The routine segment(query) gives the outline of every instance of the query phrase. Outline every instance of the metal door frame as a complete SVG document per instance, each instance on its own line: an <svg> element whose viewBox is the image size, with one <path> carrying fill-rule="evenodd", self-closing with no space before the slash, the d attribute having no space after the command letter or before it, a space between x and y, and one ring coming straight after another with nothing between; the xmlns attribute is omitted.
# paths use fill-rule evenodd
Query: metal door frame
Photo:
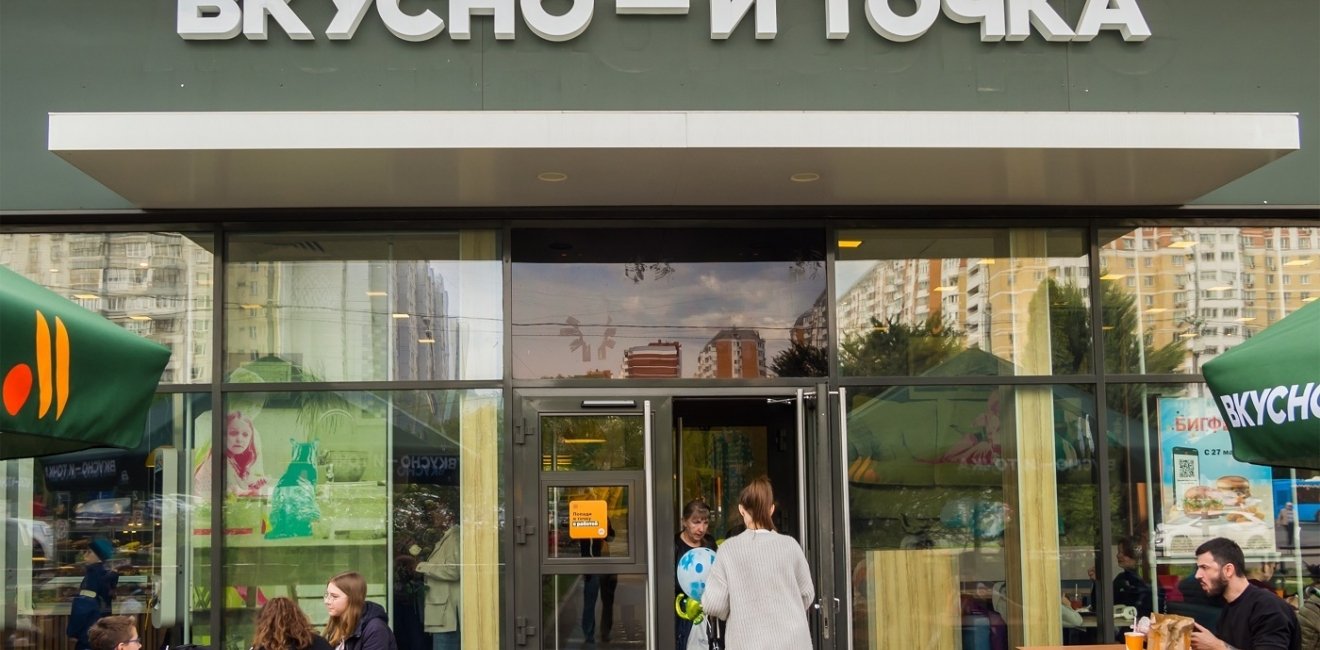
<svg viewBox="0 0 1320 650"><path fill-rule="evenodd" d="M644 502L633 498L634 512L645 512L646 540L636 548L645 571L620 571L648 576L651 649L673 646L672 626L662 624L670 619L673 603L657 596L672 580L658 570L671 553L665 543L676 535L676 523L663 512L675 498L676 485L669 469L675 462L673 401L685 398L789 399L796 402L797 430L799 523L804 549L816 583L818 609L809 616L818 650L845 650L851 643L850 626L839 621L847 621L848 593L837 588L847 584L847 535L836 522L848 525L840 498L846 471L845 445L834 431L843 424L839 409L843 393L823 383L799 386L633 388L626 386L603 386L599 388L516 388L510 401L513 469L509 489L511 585L510 648L541 647L543 627L540 598L546 533L536 523L545 489L540 465L539 413L638 413L649 404L645 461L640 485ZM634 400L631 406L584 408L580 402L588 400L603 402ZM604 472L579 475L580 480L609 480ZM537 528L534 532L519 529L519 517ZM578 479L550 479L554 484L570 484ZM573 565L556 562L556 574ZM517 542L519 537L538 540L530 544ZM824 403L815 396L826 395Z"/></svg>

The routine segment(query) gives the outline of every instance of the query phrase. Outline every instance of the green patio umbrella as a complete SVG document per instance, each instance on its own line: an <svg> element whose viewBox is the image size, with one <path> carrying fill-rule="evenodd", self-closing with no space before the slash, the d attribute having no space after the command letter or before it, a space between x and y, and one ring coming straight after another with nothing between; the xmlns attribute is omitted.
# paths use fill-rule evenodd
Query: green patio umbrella
<svg viewBox="0 0 1320 650"><path fill-rule="evenodd" d="M0 406L0 459L41 456L96 447L134 448L139 445L154 392L171 354L167 348L137 336L0 265L0 376L4 396Z"/></svg>
<svg viewBox="0 0 1320 650"><path fill-rule="evenodd" d="M1246 341L1205 364L1202 369L1208 386L1231 434L1234 457L1241 461L1262 465L1320 469L1320 301L1313 301Z"/></svg>

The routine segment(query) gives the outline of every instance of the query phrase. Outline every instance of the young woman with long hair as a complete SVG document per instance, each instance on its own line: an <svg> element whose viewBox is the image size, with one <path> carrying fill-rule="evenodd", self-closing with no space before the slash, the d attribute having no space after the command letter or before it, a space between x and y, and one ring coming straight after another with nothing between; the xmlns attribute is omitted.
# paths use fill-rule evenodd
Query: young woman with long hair
<svg viewBox="0 0 1320 650"><path fill-rule="evenodd" d="M772 520L775 507L773 489L767 477L758 477L741 491L738 508L746 527L746 532L727 539L720 547L702 599L703 610L709 615L727 621L724 636L726 650L798 650L811 647L811 637L806 613L815 595L805 555L797 541L776 532Z"/></svg>
<svg viewBox="0 0 1320 650"><path fill-rule="evenodd" d="M293 600L287 597L276 597L267 601L258 614L254 639L250 650L331 650L330 644L322 637L315 632L309 619Z"/></svg>
<svg viewBox="0 0 1320 650"><path fill-rule="evenodd" d="M335 575L329 581L324 599L330 618L323 633L331 646L338 650L397 650L396 641L388 625L388 619L384 608L377 603L366 601L366 582L360 574L350 571Z"/></svg>

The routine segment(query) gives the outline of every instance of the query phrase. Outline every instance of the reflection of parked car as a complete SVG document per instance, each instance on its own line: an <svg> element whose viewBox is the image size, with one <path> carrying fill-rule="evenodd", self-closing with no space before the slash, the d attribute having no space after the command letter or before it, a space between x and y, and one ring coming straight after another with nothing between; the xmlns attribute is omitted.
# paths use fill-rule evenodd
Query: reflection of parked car
<svg viewBox="0 0 1320 650"><path fill-rule="evenodd" d="M196 511L207 502L203 497L193 495L173 493L173 494L158 495L149 500L145 506L146 515L149 519L156 520L160 519L164 506L168 503L173 503L176 517L181 519Z"/></svg>
<svg viewBox="0 0 1320 650"><path fill-rule="evenodd" d="M117 524L126 521L131 514L132 500L128 497L121 497L90 500L85 503L78 504L75 508L75 522L80 525L97 524Z"/></svg>
<svg viewBox="0 0 1320 650"><path fill-rule="evenodd" d="M1215 537L1223 537L1235 540L1246 552L1272 550L1274 546L1273 528L1251 512L1231 511L1207 515L1196 514L1179 517L1157 526L1153 544L1156 551L1163 555L1192 556L1199 545Z"/></svg>
<svg viewBox="0 0 1320 650"><path fill-rule="evenodd" d="M55 537L51 526L46 522L30 519L10 518L5 520L6 534L8 538L12 540L16 539L20 548L29 548L40 552L41 556L52 562L56 561L55 548Z"/></svg>

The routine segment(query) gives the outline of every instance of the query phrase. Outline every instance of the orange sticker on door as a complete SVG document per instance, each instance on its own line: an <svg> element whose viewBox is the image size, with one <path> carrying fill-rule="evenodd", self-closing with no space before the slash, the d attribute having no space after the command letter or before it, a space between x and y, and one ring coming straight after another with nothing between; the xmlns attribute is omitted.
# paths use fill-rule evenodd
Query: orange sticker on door
<svg viewBox="0 0 1320 650"><path fill-rule="evenodd" d="M603 500L574 500L569 502L569 516L568 520L569 534L570 539L604 539L607 535L607 503Z"/></svg>

